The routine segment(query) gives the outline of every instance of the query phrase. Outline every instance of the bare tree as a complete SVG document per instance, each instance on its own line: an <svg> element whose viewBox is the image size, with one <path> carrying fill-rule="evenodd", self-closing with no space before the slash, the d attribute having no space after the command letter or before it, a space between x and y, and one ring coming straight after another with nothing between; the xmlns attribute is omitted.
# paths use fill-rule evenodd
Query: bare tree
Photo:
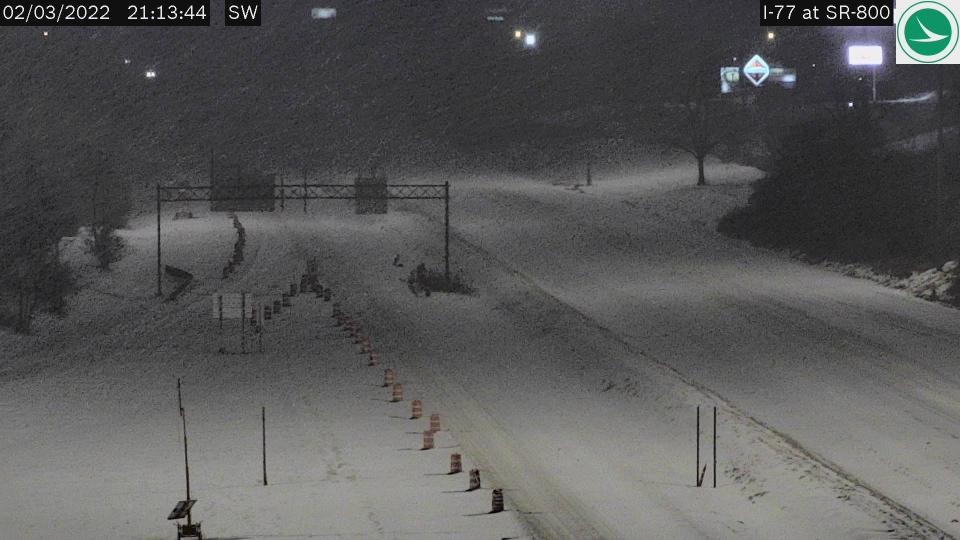
<svg viewBox="0 0 960 540"><path fill-rule="evenodd" d="M51 182L40 174L37 162L28 158L23 166L5 172L8 201L3 207L2 222L4 234L0 249L0 295L14 298L16 303L15 331L29 333L34 312L39 308L59 314L65 310L65 296L74 289L74 279L67 265L61 261L58 247L60 239L76 228L66 199L58 195Z"/></svg>

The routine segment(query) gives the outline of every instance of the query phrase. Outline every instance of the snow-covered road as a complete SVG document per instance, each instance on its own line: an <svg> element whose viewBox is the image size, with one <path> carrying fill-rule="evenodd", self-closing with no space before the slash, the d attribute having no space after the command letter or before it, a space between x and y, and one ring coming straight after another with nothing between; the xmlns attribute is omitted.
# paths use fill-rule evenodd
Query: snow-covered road
<svg viewBox="0 0 960 540"><path fill-rule="evenodd" d="M413 297L403 280L416 262L440 263L443 246L437 211L422 202L384 216L357 216L338 202L280 214L240 214L248 233L248 257L235 277L221 282L218 269L228 254L231 230L223 215L165 224L165 261L193 271L198 281L175 305L152 300L153 236L148 218L128 233L129 254L112 275L96 277L66 321L46 324L44 339L0 337L9 354L0 365L0 486L0 523L19 538L160 537L171 527L162 519L182 490L177 422L169 386L177 375L188 381L195 439L197 510L217 537L450 538L630 539L649 538L918 538L960 533L955 448L959 380L948 371L959 340L957 313L867 283L808 267L718 236L714 226L721 212L745 199L754 170L715 165L707 172L722 185L701 189L679 187L691 167L652 168L578 191L522 178L453 177L454 268L462 267L478 289L478 295ZM408 394L444 416L443 446L458 449L484 472L485 487L504 487L508 513L484 516L490 493L453 493L463 480L431 476L447 458L403 451L417 442L416 432L374 384L379 371L358 365L309 300L267 329L266 355L218 356L209 314L211 292L245 289L274 297L314 255L345 308L362 318L389 365L396 368ZM694 487L694 410L719 405L718 489ZM278 413L276 487L256 486L258 405ZM709 462L710 425L705 415L703 457ZM390 264L399 253L405 268Z"/></svg>
<svg viewBox="0 0 960 540"><path fill-rule="evenodd" d="M756 171L719 164L710 173L720 185L702 189L678 186L666 190L662 178L649 183L643 175L616 178L579 191L528 180L474 177L453 184L457 233L628 342L648 358L675 368L687 378L709 388L749 415L797 441L804 448L954 534L960 533L960 499L954 487L960 480L960 375L953 369L960 354L960 313L877 285L805 265L716 234L716 222L725 210L744 202L749 192L742 180L756 177Z"/></svg>

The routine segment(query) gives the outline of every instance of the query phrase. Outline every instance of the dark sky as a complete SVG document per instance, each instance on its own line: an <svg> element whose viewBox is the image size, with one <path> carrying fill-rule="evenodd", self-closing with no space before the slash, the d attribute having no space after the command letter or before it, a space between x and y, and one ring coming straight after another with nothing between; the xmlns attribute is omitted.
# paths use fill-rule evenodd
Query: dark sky
<svg viewBox="0 0 960 540"><path fill-rule="evenodd" d="M591 107L626 113L643 105L671 99L678 85L694 79L692 72L703 72L712 92L717 67L760 51L772 61L801 67L801 81L815 81L818 73L805 73L806 65L817 63L821 70L843 60L840 43L852 36L873 39L891 31L848 30L824 32L813 29L783 29L774 43L767 43L751 1L627 0L477 3L470 0L321 2L267 0L263 6L262 28L222 27L222 7L213 9L211 28L52 28L45 39L38 28L6 29L0 36L4 124L44 140L68 142L81 138L110 145L129 155L184 153L184 160L196 162L203 153L189 147L257 148L263 156L291 155L319 160L350 154L368 154L383 146L421 145L424 140L474 144L519 129L536 117ZM539 48L526 52L511 38L514 27L538 32ZM338 18L330 22L310 19L310 8L320 5L338 7ZM486 8L504 8L507 20L499 25L485 20ZM156 80L146 81L142 73L149 68L159 72Z"/></svg>

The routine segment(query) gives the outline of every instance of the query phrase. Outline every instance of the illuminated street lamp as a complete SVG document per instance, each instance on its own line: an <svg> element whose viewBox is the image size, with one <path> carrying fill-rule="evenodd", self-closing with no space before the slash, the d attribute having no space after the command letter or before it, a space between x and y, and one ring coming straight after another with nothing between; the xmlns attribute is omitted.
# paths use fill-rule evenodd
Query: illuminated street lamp
<svg viewBox="0 0 960 540"><path fill-rule="evenodd" d="M771 31L768 31L767 35L767 39L768 41L772 41L774 40L776 36L775 32Z"/></svg>
<svg viewBox="0 0 960 540"><path fill-rule="evenodd" d="M144 74L145 78L149 79L150 80L155 79L157 76L157 72L153 69L147 69Z"/></svg>
<svg viewBox="0 0 960 540"><path fill-rule="evenodd" d="M534 48L537 46L537 42L538 38L536 33L529 32L524 35L524 46L527 48Z"/></svg>
<svg viewBox="0 0 960 540"><path fill-rule="evenodd" d="M513 34L514 38L514 39L519 40L523 38L523 31L519 29L516 29Z"/></svg>

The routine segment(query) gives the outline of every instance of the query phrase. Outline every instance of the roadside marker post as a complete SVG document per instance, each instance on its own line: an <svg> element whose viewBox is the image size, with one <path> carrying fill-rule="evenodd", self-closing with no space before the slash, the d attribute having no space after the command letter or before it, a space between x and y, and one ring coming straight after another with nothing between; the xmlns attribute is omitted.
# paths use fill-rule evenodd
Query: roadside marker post
<svg viewBox="0 0 960 540"><path fill-rule="evenodd" d="M266 486L268 485L267 472L266 449L265 421L265 405L262 409L262 453L263 459L262 463L263 481L263 485Z"/></svg>

